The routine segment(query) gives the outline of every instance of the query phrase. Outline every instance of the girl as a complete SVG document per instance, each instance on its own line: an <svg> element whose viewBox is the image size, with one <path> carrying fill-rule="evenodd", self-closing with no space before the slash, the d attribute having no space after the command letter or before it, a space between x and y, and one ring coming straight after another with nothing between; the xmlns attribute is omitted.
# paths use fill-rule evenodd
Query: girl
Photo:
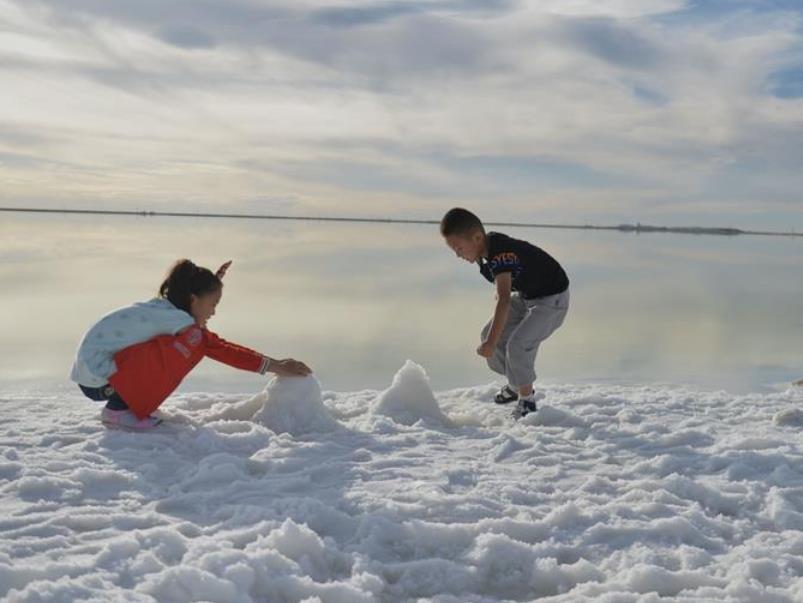
<svg viewBox="0 0 803 603"><path fill-rule="evenodd" d="M205 355L234 367L263 374L270 372L283 376L306 376L312 371L302 362L291 359L276 360L245 347L224 340L206 328L207 321L213 316L222 295L222 278L231 262L224 264L216 273L196 265L188 259L181 259L173 266L160 288L158 297L113 311L90 328L81 342L70 377L90 400L108 400L100 416L105 424L134 429L150 429L162 420L151 415L178 386L185 377Z"/></svg>

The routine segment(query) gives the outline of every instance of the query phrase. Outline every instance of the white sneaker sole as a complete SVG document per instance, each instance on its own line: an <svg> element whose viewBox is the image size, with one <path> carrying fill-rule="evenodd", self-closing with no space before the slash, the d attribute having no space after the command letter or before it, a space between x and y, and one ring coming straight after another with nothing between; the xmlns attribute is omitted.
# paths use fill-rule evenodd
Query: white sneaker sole
<svg viewBox="0 0 803 603"><path fill-rule="evenodd" d="M101 419L102 424L108 428L134 432L144 432L149 431L157 427L163 423L163 421L160 417L152 426L146 427L136 427L124 424L119 422L109 421Z"/></svg>

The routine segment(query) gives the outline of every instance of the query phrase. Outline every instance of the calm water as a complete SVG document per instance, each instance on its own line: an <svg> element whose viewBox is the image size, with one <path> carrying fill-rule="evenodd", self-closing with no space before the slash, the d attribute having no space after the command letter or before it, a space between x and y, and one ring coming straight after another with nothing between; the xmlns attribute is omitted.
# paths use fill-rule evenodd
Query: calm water
<svg viewBox="0 0 803 603"><path fill-rule="evenodd" d="M474 352L480 328L493 312L493 289L479 275L476 268L456 259L441 241L435 226L304 223L125 217L56 217L0 214L0 390L72 388L66 380L75 348L86 328L110 309L152 297L170 263L182 256L212 268L233 258L222 303L210 327L222 336L277 357L292 356L311 363L325 389L348 390L386 387L407 357L425 366L436 390L490 382L496 378ZM539 244L561 260L572 281L572 308L565 324L542 348L536 368L546 382L683 383L735 391L755 391L803 377L803 239L607 233L603 232L505 229L510 234ZM184 390L256 391L265 379L205 360L184 383Z"/></svg>

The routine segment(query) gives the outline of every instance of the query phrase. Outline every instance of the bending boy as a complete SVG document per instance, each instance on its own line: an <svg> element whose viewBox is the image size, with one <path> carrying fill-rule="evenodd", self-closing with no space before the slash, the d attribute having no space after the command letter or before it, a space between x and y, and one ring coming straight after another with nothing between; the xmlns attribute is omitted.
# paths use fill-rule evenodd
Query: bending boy
<svg viewBox="0 0 803 603"><path fill-rule="evenodd" d="M546 339L563 323L569 304L569 280L564 270L556 260L541 248L498 232L487 232L479 218L469 211L461 208L453 208L441 220L440 231L447 244L459 258L478 264L481 274L496 286L496 305L493 317L483 328L477 353L485 358L491 370L505 376L508 382L495 397L495 403L503 404L519 400L514 416L519 418L537 410L533 387L536 376L534 365L540 343Z"/></svg>

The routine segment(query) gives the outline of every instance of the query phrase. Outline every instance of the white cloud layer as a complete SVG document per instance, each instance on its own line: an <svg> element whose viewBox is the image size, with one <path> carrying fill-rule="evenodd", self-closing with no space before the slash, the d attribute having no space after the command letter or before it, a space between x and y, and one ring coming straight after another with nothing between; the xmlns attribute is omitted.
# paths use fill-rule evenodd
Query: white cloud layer
<svg viewBox="0 0 803 603"><path fill-rule="evenodd" d="M677 0L532 2L460 0L373 3L223 1L110 3L100 0L0 0L0 88L0 202L153 207L162 205L271 211L276 199L301 211L436 216L450 203L497 208L507 218L531 217L534 210L547 219L573 221L579 216L610 222L632 217L673 222L734 223L751 207L745 226L770 226L802 221L799 193L803 179L791 158L803 155L803 100L774 92L779 72L792 78L803 62L800 12L745 2L703 14ZM730 210L709 214L701 208L724 204Z"/></svg>

